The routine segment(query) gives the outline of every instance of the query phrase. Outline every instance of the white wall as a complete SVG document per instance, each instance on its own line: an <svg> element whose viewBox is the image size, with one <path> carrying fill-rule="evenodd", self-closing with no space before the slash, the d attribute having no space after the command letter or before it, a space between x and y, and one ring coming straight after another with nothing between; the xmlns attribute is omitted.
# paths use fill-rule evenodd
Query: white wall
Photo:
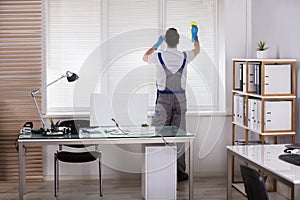
<svg viewBox="0 0 300 200"><path fill-rule="evenodd" d="M282 0L252 0L252 13L253 17L252 22L252 35L253 47L256 47L256 43L260 40L265 40L267 44L270 48L268 53L270 58L292 58L297 59L297 77L300 77L299 65L300 57L300 11L299 13L300 5L300 0L288 0L290 1ZM297 83L297 94L296 125L296 129L299 130L299 94L300 90L299 81ZM300 137L297 133L296 137L296 141L300 142ZM255 55L255 48L253 48L253 55Z"/></svg>

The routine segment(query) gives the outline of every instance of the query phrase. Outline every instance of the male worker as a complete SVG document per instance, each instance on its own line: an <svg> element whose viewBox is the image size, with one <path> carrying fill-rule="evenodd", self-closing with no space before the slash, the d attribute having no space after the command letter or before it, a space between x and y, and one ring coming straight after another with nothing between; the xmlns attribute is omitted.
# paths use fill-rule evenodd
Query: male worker
<svg viewBox="0 0 300 200"><path fill-rule="evenodd" d="M183 52L177 50L177 46L179 42L179 34L175 28L169 28L164 37L160 36L156 44L145 53L143 60L152 64L156 64L157 99L156 101L155 114L152 120L152 125L157 126L176 126L184 130L186 129L185 112L186 114L186 97L185 93L187 72L186 66L191 61L200 53L200 46L198 38L198 28L196 25L192 25L192 40L194 43L194 49ZM185 161L185 149L184 144L178 144L177 147L178 154L177 155L177 181L180 182L188 179L188 174L184 172L186 168ZM167 50L160 52L155 52L164 40L167 44Z"/></svg>

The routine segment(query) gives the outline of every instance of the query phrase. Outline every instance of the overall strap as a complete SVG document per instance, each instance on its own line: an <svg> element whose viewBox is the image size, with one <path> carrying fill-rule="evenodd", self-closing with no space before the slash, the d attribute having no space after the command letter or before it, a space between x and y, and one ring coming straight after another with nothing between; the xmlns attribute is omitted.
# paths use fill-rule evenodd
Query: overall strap
<svg viewBox="0 0 300 200"><path fill-rule="evenodd" d="M159 60L163 68L166 69L166 66L162 58L161 52L159 52L158 55Z"/></svg>
<svg viewBox="0 0 300 200"><path fill-rule="evenodd" d="M184 59L182 65L180 69L183 69L185 67L187 55L186 52L183 52L184 56Z"/></svg>

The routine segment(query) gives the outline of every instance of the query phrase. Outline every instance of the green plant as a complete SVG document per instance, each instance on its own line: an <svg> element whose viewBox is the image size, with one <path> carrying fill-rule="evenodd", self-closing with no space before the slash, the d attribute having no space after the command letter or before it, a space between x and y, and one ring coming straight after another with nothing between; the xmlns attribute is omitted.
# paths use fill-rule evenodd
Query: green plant
<svg viewBox="0 0 300 200"><path fill-rule="evenodd" d="M270 47L265 47L265 42L261 40L260 40L258 44L257 42L257 46L258 46L256 50L259 51L263 51L268 49Z"/></svg>
<svg viewBox="0 0 300 200"><path fill-rule="evenodd" d="M144 123L140 126L143 127L147 127L150 126L146 123Z"/></svg>

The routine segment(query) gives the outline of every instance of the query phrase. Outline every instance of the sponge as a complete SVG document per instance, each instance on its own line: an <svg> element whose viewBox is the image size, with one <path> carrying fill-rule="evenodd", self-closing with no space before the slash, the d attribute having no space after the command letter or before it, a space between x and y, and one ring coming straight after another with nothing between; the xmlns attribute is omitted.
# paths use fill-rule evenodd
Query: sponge
<svg viewBox="0 0 300 200"><path fill-rule="evenodd" d="M192 21L190 25L192 28L193 25L198 26L197 22L196 21Z"/></svg>

